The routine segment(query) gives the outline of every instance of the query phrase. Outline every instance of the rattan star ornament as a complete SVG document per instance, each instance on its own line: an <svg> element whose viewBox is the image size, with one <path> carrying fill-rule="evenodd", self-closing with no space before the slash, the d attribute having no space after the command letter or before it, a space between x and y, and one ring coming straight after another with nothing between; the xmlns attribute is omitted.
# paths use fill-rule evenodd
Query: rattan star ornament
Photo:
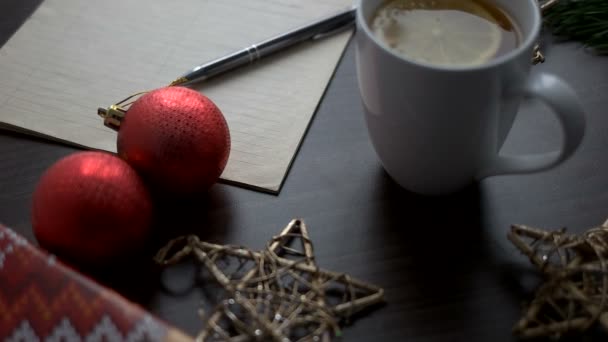
<svg viewBox="0 0 608 342"><path fill-rule="evenodd" d="M593 228L580 235L566 233L565 229L550 231L515 224L508 235L509 240L520 250L543 275L544 281L536 291L535 297L528 305L523 316L514 327L514 333L524 338L531 338L545 336L557 338L569 333L582 332L597 324L608 332L608 220L602 226Z"/></svg>
<svg viewBox="0 0 608 342"><path fill-rule="evenodd" d="M206 243L193 235L178 238L171 241L157 253L156 261L163 266L173 265L189 257L195 257L225 291L225 297L208 316L202 311L201 317L205 323L196 341L329 341L334 336L340 336L340 324L345 322L354 314L383 301L383 289L353 278L348 275L320 269L315 262L313 247L304 221L295 219L291 221L279 235L272 238L264 250L256 252L244 247Z"/></svg>

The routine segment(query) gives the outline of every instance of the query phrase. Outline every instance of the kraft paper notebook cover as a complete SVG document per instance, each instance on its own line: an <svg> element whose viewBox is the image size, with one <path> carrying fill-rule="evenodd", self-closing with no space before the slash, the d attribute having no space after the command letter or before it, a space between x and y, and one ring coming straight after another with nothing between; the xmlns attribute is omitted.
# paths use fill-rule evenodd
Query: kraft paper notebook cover
<svg viewBox="0 0 608 342"><path fill-rule="evenodd" d="M84 1L74 0L45 0L33 14L0 50L0 123L3 127L27 132L89 148L115 152L116 133L103 125L96 113L99 106L106 107L133 93L164 86L194 66L335 13L351 5L351 0L269 1L129 0ZM232 145L230 159L222 177L226 181L238 183L270 192L278 192L314 113L352 32L348 31L312 42L306 42L248 67L235 71L196 87L218 105L226 117L231 131Z"/></svg>

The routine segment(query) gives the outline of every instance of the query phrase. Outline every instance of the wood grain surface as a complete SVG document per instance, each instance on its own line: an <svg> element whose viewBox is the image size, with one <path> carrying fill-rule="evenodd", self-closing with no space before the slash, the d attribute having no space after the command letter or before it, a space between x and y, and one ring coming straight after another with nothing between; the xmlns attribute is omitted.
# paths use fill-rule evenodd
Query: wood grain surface
<svg viewBox="0 0 608 342"><path fill-rule="evenodd" d="M346 52L318 110L280 194L275 196L222 184L215 185L207 194L189 200L161 202L157 210L156 235L140 258L145 260L170 237L193 231L211 242L245 245L259 249L295 216L307 221L320 266L348 273L386 288L387 304L361 317L344 330L344 341L514 341L510 331L521 312L521 303L527 298L537 281L523 256L519 255L505 238L510 224L519 223L549 228L567 227L573 231L580 231L603 222L608 216L608 61L608 57L594 56L575 43L556 42L549 34L543 34L543 43L547 61L533 70L552 72L569 82L577 91L586 111L588 125L585 139L574 156L557 168L537 174L491 177L453 196L437 198L420 197L401 189L388 178L379 163L369 142L358 95L352 42ZM192 335L202 326L195 310L207 295L202 284L193 282L194 268L189 264L160 272L133 262L107 270L90 270L96 278L146 306L149 310ZM30 223L30 205L32 193L41 174L54 162L77 149L22 135L1 131L0 136L0 221L33 240ZM559 125L544 107L535 103L525 103L504 149L506 153L539 152L555 149L560 143ZM39 0L5 0L0 3L0 44L4 43L38 4ZM604 340L607 335L595 332L589 340Z"/></svg>

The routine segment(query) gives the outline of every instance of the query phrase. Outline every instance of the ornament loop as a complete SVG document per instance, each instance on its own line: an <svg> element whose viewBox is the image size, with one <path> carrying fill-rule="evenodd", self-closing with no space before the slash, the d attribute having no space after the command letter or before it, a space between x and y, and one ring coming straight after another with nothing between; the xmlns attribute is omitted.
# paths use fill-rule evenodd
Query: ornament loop
<svg viewBox="0 0 608 342"><path fill-rule="evenodd" d="M118 131L121 122L125 115L126 111L117 105L113 105L107 108L98 108L98 115L104 118L104 125L116 131Z"/></svg>
<svg viewBox="0 0 608 342"><path fill-rule="evenodd" d="M121 123L124 118L127 111L132 104L136 101L138 97L148 92L149 91L144 91L133 94L111 106L107 108L98 108L98 115L104 118L104 125L118 132Z"/></svg>

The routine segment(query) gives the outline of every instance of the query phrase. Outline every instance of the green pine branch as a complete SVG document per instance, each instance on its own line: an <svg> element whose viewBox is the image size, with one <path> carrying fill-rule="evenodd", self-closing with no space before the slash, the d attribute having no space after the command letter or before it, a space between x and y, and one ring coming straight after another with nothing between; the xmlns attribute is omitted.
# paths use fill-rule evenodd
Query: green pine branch
<svg viewBox="0 0 608 342"><path fill-rule="evenodd" d="M547 25L551 30L554 35L568 39L579 41L601 54L608 54L608 0L560 0L544 14L544 18Z"/></svg>

